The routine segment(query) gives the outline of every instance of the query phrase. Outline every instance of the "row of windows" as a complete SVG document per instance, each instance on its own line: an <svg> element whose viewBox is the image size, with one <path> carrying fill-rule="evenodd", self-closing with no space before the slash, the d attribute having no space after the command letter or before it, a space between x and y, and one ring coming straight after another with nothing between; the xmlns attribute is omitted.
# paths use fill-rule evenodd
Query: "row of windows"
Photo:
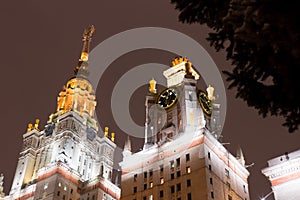
<svg viewBox="0 0 300 200"><path fill-rule="evenodd" d="M179 184L176 184L176 189L177 193L179 191L181 191L181 183L177 183ZM191 187L191 180L189 179L187 179L186 184L187 187ZM171 186L170 189L171 193L174 193L175 191L175 185ZM137 188L138 190L137 186L134 186L133 189L133 193L137 193ZM149 184L149 188L153 188L153 182L150 182ZM144 184L144 185L143 189L146 190L147 188L147 184Z"/></svg>
<svg viewBox="0 0 300 200"><path fill-rule="evenodd" d="M187 193L187 200L192 200L192 194L191 193ZM162 189L159 194L159 197L162 198L164 197L164 192ZM181 197L178 197L177 200L181 200Z"/></svg>
<svg viewBox="0 0 300 200"><path fill-rule="evenodd" d="M188 166L186 168L186 174L190 174L191 172L191 168L192 167ZM170 178L171 180L175 179L175 171L173 174L173 171L170 175ZM181 175L181 171L179 170L177 171L176 172L176 177L180 177ZM136 182L138 177L138 174L134 174L133 180L135 181L133 182ZM151 169L149 172L149 176L151 177L153 176L153 172ZM146 181L147 178L147 171L146 173L145 171L143 176ZM162 177L159 179L161 180L160 183L162 184L165 182L162 179L164 178Z"/></svg>
<svg viewBox="0 0 300 200"><path fill-rule="evenodd" d="M175 163L174 161L170 161L170 165L171 169L175 167ZM176 166L180 166L180 158L177 158L176 161ZM152 177L153 175L153 169L151 169L149 170L149 176ZM190 161L190 154L186 154L186 161ZM163 172L164 170L164 166L162 165L160 165L160 172ZM147 178L147 174L148 174L147 172L144 172L144 178ZM137 174L134 175L134 180L138 179L137 178Z"/></svg>

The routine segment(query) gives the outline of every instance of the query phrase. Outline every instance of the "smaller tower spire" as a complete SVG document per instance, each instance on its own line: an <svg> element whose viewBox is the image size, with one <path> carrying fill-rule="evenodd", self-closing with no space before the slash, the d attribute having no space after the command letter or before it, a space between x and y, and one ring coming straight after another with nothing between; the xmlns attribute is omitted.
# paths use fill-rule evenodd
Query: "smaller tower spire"
<svg viewBox="0 0 300 200"><path fill-rule="evenodd" d="M122 155L123 153L123 157L128 157L126 156L132 155L131 148L131 141L129 136L128 134L126 141L125 139L124 149Z"/></svg>
<svg viewBox="0 0 300 200"><path fill-rule="evenodd" d="M127 150L131 152L131 141L129 136L128 134L127 139L125 142L124 146L124 150Z"/></svg>
<svg viewBox="0 0 300 200"><path fill-rule="evenodd" d="M242 150L240 146L239 145L237 149L237 153L236 157L239 162L244 166L245 166L245 160Z"/></svg>
<svg viewBox="0 0 300 200"><path fill-rule="evenodd" d="M82 41L83 41L83 45L80 57L78 64L75 68L74 71L76 76L80 76L84 78L85 78L89 75L88 66L88 60L90 48L90 43L92 39L92 36L95 30L94 24L93 26L92 24L89 28L84 30Z"/></svg>

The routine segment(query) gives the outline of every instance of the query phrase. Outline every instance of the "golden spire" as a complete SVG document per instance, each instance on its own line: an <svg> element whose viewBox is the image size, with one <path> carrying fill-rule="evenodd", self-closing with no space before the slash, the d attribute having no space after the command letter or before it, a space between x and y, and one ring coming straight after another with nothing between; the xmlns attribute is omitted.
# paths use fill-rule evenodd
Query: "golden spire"
<svg viewBox="0 0 300 200"><path fill-rule="evenodd" d="M95 108L97 103L96 100L95 93L91 84L87 78L89 74L88 65L88 59L90 47L90 43L94 32L96 28L92 25L87 29L84 30L82 38L83 44L81 53L78 64L74 69L75 77L72 77L63 87L57 98L57 105L56 112L50 115L48 123L56 122L58 116L70 111L74 111L86 120L83 120L90 126L97 130L98 130L97 122L95 119Z"/></svg>
<svg viewBox="0 0 300 200"><path fill-rule="evenodd" d="M90 43L92 38L93 32L94 34L95 29L94 25L91 25L89 28L84 30L83 35L82 42L83 40L83 45L80 58L78 64L75 68L74 71L76 76L80 76L85 78L87 77L89 73L88 68L88 59L90 48Z"/></svg>

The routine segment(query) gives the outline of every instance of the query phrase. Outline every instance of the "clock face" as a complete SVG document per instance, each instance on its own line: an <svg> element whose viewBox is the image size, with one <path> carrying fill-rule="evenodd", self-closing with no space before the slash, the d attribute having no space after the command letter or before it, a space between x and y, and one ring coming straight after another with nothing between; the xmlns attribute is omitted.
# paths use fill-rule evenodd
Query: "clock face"
<svg viewBox="0 0 300 200"><path fill-rule="evenodd" d="M198 100L200 104L201 107L206 115L210 117L212 113L212 103L210 99L208 97L205 92L200 90L198 93Z"/></svg>
<svg viewBox="0 0 300 200"><path fill-rule="evenodd" d="M178 98L178 93L175 88L168 88L166 89L160 93L160 94L157 99L157 104L161 106L161 107L165 109L169 108L175 104Z"/></svg>

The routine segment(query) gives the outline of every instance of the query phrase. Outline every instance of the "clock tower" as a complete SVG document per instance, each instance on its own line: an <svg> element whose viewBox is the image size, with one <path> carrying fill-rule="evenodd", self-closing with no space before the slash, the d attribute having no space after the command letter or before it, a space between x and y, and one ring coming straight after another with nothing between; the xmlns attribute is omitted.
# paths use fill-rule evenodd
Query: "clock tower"
<svg viewBox="0 0 300 200"><path fill-rule="evenodd" d="M218 120L219 108L215 102L213 87L209 86L205 91L197 88L196 81L200 78L198 74L191 63L186 58L178 57L173 60L170 68L163 73L167 80L167 88L157 92L156 87L156 81L152 78L145 103L146 109L145 136L144 148L140 151L133 153L130 150L130 143L126 143L123 153L123 160L120 164L122 169L121 186L121 200L139 200L174 199L181 200L204 199L232 200L249 199L248 185L247 180L249 173L246 168L244 158L240 150L235 158L220 142L219 139L219 133L214 130L219 130Z"/></svg>
<svg viewBox="0 0 300 200"><path fill-rule="evenodd" d="M156 92L156 89L152 79L150 83L149 93L146 97L146 113L145 136L145 148L149 147L156 143L159 144L163 144L167 140L174 139L183 133L197 129L205 128L207 121L209 121L212 113L212 102L204 91L197 88L196 83L200 76L193 67L190 61L189 62L186 58L178 57L172 60L172 66L163 73L167 80L167 88L160 92Z"/></svg>

